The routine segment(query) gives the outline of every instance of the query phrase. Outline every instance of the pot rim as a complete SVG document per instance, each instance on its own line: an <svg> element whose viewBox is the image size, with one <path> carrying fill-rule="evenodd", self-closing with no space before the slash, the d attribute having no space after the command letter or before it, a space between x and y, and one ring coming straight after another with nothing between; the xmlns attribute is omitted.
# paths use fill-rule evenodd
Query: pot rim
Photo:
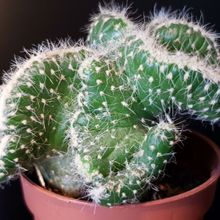
<svg viewBox="0 0 220 220"><path fill-rule="evenodd" d="M134 206L152 207L160 205L166 205L169 203L171 203L192 197L197 194L214 184L218 179L220 176L220 150L216 144L209 138L197 132L193 131L194 134L208 143L208 144L216 154L217 162L216 166L211 170L211 172L210 176L206 181L192 189L182 193L169 197L152 201L149 201L141 203L134 204L118 205L111 207L110 208L118 209L119 208L128 208ZM41 193L47 195L45 196L53 197L57 200L61 202L76 203L74 204L90 206L98 205L94 203L73 198L62 195L46 189L42 187L35 183L31 180L23 173L21 173L20 176L23 182L23 179L27 184L31 184L35 189ZM108 207L100 206L104 208L108 208L110 207Z"/></svg>

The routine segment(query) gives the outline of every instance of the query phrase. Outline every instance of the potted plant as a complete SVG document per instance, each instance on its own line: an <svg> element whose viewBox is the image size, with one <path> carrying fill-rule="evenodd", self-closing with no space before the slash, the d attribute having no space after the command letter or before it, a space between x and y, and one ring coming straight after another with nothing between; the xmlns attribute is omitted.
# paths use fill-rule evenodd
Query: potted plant
<svg viewBox="0 0 220 220"><path fill-rule="evenodd" d="M14 69L4 77L5 83L1 86L0 103L0 177L4 182L15 176L19 170L35 170L39 181L42 186L63 195L58 195L35 184L22 174L21 180L26 201L36 220L59 219L111 219L115 218L126 219L201 219L209 207L205 207L203 197L210 206L219 174L219 153L215 145L205 138L197 134L191 136L194 141L188 144L187 159L199 154L207 166L208 178L204 183L186 192L169 198L148 202L144 202L152 190L158 191L157 181L163 178L170 163L178 157L178 144L183 141L183 127L174 121L177 113L190 115L204 121L209 121L213 124L219 121L220 117L219 97L220 93L219 80L219 53L215 35L189 20L186 16L167 13L163 10L154 15L149 22L141 26L136 25L128 19L125 8L100 8L100 13L92 18L86 43L80 42L74 45L69 42L62 42L58 45L48 43L29 53L29 58L18 63ZM195 143L203 143L198 148ZM186 160L192 165L194 161Z"/></svg>

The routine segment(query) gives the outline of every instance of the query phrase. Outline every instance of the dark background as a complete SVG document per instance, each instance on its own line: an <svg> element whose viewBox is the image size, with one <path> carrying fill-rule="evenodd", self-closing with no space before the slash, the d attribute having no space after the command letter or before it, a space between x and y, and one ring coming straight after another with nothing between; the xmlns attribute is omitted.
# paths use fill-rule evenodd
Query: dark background
<svg viewBox="0 0 220 220"><path fill-rule="evenodd" d="M47 39L57 42L57 39L70 37L74 40L86 37L85 27L89 20L91 13L97 12L99 1L93 0L35 0L0 0L0 73L8 70L15 56L24 56L23 48L29 49ZM205 24L209 23L218 32L220 32L220 6L218 6L218 0L160 0L156 1L152 0L137 0L117 1L117 3L132 4L133 17L137 17L144 14L148 15L153 9L156 3L158 8L163 6L175 9L181 9L185 6L192 11L198 19L203 12L203 19ZM27 211L23 202L19 182L15 181L6 186L4 190L0 189L0 220L31 220L31 216ZM219 126L212 127L207 124L203 124L194 121L190 121L190 126L195 129L210 136L220 147L220 130ZM205 220L220 220L220 210L217 208L220 207L220 187L219 185L216 195L215 201Z"/></svg>

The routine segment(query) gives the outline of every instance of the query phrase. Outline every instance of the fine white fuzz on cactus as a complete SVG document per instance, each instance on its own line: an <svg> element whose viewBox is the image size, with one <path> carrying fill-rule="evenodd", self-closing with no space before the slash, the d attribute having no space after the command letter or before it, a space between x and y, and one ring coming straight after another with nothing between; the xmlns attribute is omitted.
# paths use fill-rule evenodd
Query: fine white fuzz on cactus
<svg viewBox="0 0 220 220"><path fill-rule="evenodd" d="M186 42L184 39L185 32L181 31L178 35L183 41L177 40L182 46L173 51L166 47L165 48L163 43L158 42L158 38L152 33L152 29L156 27L156 21L152 20L150 24L143 30L138 28L135 29L127 27L123 31L123 37L121 37L114 42L109 41L111 54L110 55L115 61L119 68L123 70L128 77L128 81L137 90L138 97L149 115L156 117L168 108L173 107L182 112L186 111L198 119L210 121L215 124L219 119L219 85L220 75L218 61L218 48L216 45L216 39L202 28L192 22L187 25L191 26L200 30L186 37L190 40ZM185 43L189 44L196 39L206 44L207 47L212 48L213 56L210 55L209 51L203 50L199 45L191 52L185 51L181 49ZM176 49L174 39L168 43ZM103 49L106 42L100 42L100 48ZM207 61L206 57L213 58L211 63ZM158 28L157 33L164 32ZM184 22L180 19L180 26ZM207 108L210 104L211 111ZM169 19L174 22L174 18ZM176 23L179 21L176 18ZM94 25L92 28L95 29Z"/></svg>
<svg viewBox="0 0 220 220"><path fill-rule="evenodd" d="M66 43L57 46L51 45L46 46L41 46L39 50L31 53L29 58L21 63L17 64L15 70L5 76L4 83L1 87L1 91L0 102L1 106L0 111L0 132L1 152L0 156L1 162L1 176L6 172L14 172L17 162L27 169L31 160L42 156L44 157L57 151L64 151L67 147L65 141L65 127L68 126L65 115L65 111L74 106L74 98L78 91L80 82L76 74L79 64L89 50L82 46L72 46Z"/></svg>
<svg viewBox="0 0 220 220"><path fill-rule="evenodd" d="M135 28L135 25L130 20L128 17L129 12L128 14L129 7L124 7L113 5L102 7L100 4L99 9L99 13L96 14L92 16L90 20L90 24L87 29L88 29L89 34L87 40L92 47L96 47L100 44L109 42L110 41L114 41L122 37L123 31L128 28L131 29Z"/></svg>
<svg viewBox="0 0 220 220"><path fill-rule="evenodd" d="M152 181L158 178L164 170L167 163L171 160L173 155L175 155L171 151L174 143L179 141L179 131L172 122L169 123L162 121L149 129L142 142L139 146L135 153L133 158L129 162L127 161L125 169L122 170L116 173L113 173L104 179L97 178L94 182L96 186L89 188L89 194L94 201L103 205L111 206L116 204L135 203L139 202L141 198L146 191L146 187L150 186Z"/></svg>
<svg viewBox="0 0 220 220"><path fill-rule="evenodd" d="M172 120L173 116L170 112L187 113L200 120L209 121L213 124L220 120L220 83L219 50L215 34L208 31L198 23L189 20L187 16L174 13L168 13L163 10L154 14L148 23L135 25L128 17L127 9L116 7L100 8L100 12L91 19L86 44L74 45L66 43L56 46L52 44L31 53L29 57L4 77L4 83L0 88L0 181L16 173L17 167L23 167L29 170L35 167L42 184L69 196L88 198L96 203L107 206L140 202L154 181L161 177L165 173L166 165L173 160L175 153L174 145L181 140L181 131Z"/></svg>
<svg viewBox="0 0 220 220"><path fill-rule="evenodd" d="M209 63L218 64L220 56L218 48L218 35L214 32L208 29L207 25L202 25L200 21L195 22L193 19L193 15L184 12L178 13L178 11L174 12L166 11L164 8L159 11L154 11L154 14L152 15L149 23L147 23L147 31L153 35L157 40L161 44L166 47L170 51L181 51L190 55L195 55L204 59Z"/></svg>

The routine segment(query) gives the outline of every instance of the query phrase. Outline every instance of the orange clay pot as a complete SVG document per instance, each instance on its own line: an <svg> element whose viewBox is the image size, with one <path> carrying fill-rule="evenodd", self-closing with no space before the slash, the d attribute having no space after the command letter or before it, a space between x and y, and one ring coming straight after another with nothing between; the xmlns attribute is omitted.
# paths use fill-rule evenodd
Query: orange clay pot
<svg viewBox="0 0 220 220"><path fill-rule="evenodd" d="M202 184L189 191L167 198L138 204L117 206L110 208L100 206L87 202L65 197L49 191L35 184L25 176L21 174L21 182L22 184L24 197L28 208L33 214L35 220L202 220L204 215L208 210L212 203L215 193L216 185L220 172L220 157L219 150L215 144L212 141L205 137L194 132L189 139L187 145L183 147L186 154L187 163L199 172L204 172L208 171L210 177Z"/></svg>

